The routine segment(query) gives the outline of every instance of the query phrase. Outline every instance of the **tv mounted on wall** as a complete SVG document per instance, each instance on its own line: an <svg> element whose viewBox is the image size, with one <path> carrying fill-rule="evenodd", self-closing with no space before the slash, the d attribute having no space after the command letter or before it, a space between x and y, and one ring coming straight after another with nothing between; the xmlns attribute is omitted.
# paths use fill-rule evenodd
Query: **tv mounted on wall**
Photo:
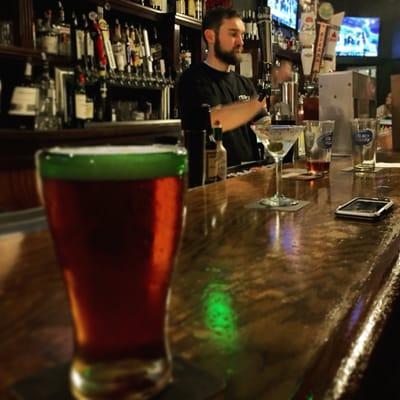
<svg viewBox="0 0 400 400"><path fill-rule="evenodd" d="M340 31L339 40L336 47L336 54L339 56L364 57L374 57L378 56L379 37L380 23L380 19L376 17L344 17Z"/></svg>
<svg viewBox="0 0 400 400"><path fill-rule="evenodd" d="M271 9L272 18L280 23L289 27L293 29L297 29L297 18L298 0L268 0L268 5Z"/></svg>

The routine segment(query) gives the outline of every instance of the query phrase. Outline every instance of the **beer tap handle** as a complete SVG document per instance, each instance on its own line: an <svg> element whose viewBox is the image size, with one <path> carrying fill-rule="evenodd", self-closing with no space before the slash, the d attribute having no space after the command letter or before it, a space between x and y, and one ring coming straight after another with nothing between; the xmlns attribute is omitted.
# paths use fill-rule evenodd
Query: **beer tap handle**
<svg viewBox="0 0 400 400"><path fill-rule="evenodd" d="M150 47L148 33L147 29L143 29L143 38L145 55L146 67L148 73L150 77L153 75L153 59L152 59Z"/></svg>
<svg viewBox="0 0 400 400"><path fill-rule="evenodd" d="M258 7L257 16L257 24L261 54L263 66L263 78L259 80L258 88L259 92L259 99L261 100L265 97L270 97L272 84L271 79L271 71L273 63L272 29L271 26L271 14L270 9L267 5L262 7Z"/></svg>

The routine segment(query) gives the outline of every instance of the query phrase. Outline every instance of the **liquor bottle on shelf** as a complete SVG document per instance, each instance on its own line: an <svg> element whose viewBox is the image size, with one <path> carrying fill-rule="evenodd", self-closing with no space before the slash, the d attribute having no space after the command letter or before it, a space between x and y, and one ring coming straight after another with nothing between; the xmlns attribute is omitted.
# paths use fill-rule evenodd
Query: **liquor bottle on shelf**
<svg viewBox="0 0 400 400"><path fill-rule="evenodd" d="M185 0L176 0L176 12L182 14L186 14L186 7Z"/></svg>
<svg viewBox="0 0 400 400"><path fill-rule="evenodd" d="M216 176L218 181L227 179L227 152L222 142L222 127L219 121L215 121L213 128L213 135L215 139L216 145Z"/></svg>
<svg viewBox="0 0 400 400"><path fill-rule="evenodd" d="M52 24L52 11L48 9L45 13L44 28L42 34L41 41L41 47L44 52L48 54L52 54L57 55L58 53L58 33L54 28Z"/></svg>
<svg viewBox="0 0 400 400"><path fill-rule="evenodd" d="M256 16L256 13L253 9L252 14L252 30L251 28L252 34L252 39L254 40L258 40L258 32Z"/></svg>
<svg viewBox="0 0 400 400"><path fill-rule="evenodd" d="M13 94L12 94L10 107L8 113L10 117L10 127L13 127L21 129L33 129L36 115L37 115L39 103L39 88L33 83L32 76L32 64L31 59L28 59L25 65L24 77L21 83L14 87Z"/></svg>
<svg viewBox="0 0 400 400"><path fill-rule="evenodd" d="M88 108L87 104L88 104L86 93L86 87L85 76L82 70L78 67L76 71L76 83L74 91L74 122L75 128L84 128L85 124L88 119Z"/></svg>
<svg viewBox="0 0 400 400"><path fill-rule="evenodd" d="M46 28L44 22L45 21L41 18L38 18L36 21L35 28L36 26L36 35L35 33L36 39L36 44L35 48L39 49L43 49L43 37L44 37L46 32Z"/></svg>
<svg viewBox="0 0 400 400"><path fill-rule="evenodd" d="M97 66L95 58L94 42L90 31L89 22L85 14L82 14L81 23L81 28L83 31L83 55L82 53L83 61L83 66L86 76L87 81L90 82L95 79L97 74L96 71Z"/></svg>
<svg viewBox="0 0 400 400"><path fill-rule="evenodd" d="M79 63L83 60L84 46L84 33L83 29L80 29L75 11L72 11L71 18L71 56L74 63Z"/></svg>
<svg viewBox="0 0 400 400"><path fill-rule="evenodd" d="M203 18L203 4L202 0L195 0L195 18L199 20L202 20Z"/></svg>
<svg viewBox="0 0 400 400"><path fill-rule="evenodd" d="M194 18L196 17L196 7L195 0L188 0L187 3L187 15Z"/></svg>
<svg viewBox="0 0 400 400"><path fill-rule="evenodd" d="M153 63L153 67L155 71L160 71L160 63L162 59L162 46L159 41L158 36L158 32L156 27L154 27L153 30L153 39L151 45L151 56Z"/></svg>
<svg viewBox="0 0 400 400"><path fill-rule="evenodd" d="M247 10L247 14L245 22L245 37L246 39L251 40L252 38L252 20L251 15L252 17L252 12L251 10Z"/></svg>
<svg viewBox="0 0 400 400"><path fill-rule="evenodd" d="M51 79L49 65L46 54L43 51L42 56L42 74L39 83L39 102L38 111L35 118L35 124L34 126L35 130L54 130L60 128L60 120L57 115L56 98L55 87L54 80Z"/></svg>
<svg viewBox="0 0 400 400"><path fill-rule="evenodd" d="M96 84L94 102L94 119L99 122L111 121L111 111L108 96L108 89L106 77L106 72L105 68L99 69L99 74L98 79Z"/></svg>
<svg viewBox="0 0 400 400"><path fill-rule="evenodd" d="M189 44L188 35L186 34L181 34L183 39L181 42L180 57L180 66L182 71L184 71L190 67L192 60L192 56L191 52L189 48Z"/></svg>
<svg viewBox="0 0 400 400"><path fill-rule="evenodd" d="M58 42L58 54L64 56L71 56L71 29L70 25L65 22L65 14L63 6L61 0L58 3L58 18L55 22L53 28L57 32Z"/></svg>

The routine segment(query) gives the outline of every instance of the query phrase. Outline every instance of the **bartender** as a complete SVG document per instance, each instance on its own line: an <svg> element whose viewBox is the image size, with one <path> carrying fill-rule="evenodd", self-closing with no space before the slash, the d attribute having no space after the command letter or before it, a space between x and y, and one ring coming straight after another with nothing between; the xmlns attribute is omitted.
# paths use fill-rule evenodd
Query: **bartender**
<svg viewBox="0 0 400 400"><path fill-rule="evenodd" d="M202 63L191 67L182 74L179 84L179 105L183 128L193 127L193 122L199 114L202 105L207 104L211 106L211 123L220 122L223 128L223 144L227 150L228 166L238 165L242 163L260 159L256 138L250 127L250 122L266 113L266 105L265 100L259 101L257 92L251 80L240 75L230 70L230 66L240 64L243 47L244 24L238 12L229 8L217 7L208 11L203 21L202 33L206 43L208 51L206 60Z"/></svg>

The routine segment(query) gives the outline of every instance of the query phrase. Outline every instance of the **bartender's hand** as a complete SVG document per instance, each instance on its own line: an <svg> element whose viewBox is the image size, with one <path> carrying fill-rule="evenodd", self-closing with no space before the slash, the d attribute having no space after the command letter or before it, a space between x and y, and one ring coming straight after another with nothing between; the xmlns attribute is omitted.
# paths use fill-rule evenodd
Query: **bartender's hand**
<svg viewBox="0 0 400 400"><path fill-rule="evenodd" d="M211 110L211 120L213 124L215 121L219 121L222 125L224 132L232 130L245 124L252 120L257 114L266 109L266 100L265 98L259 101L258 96L256 96L245 102L238 102L227 105L214 106Z"/></svg>

